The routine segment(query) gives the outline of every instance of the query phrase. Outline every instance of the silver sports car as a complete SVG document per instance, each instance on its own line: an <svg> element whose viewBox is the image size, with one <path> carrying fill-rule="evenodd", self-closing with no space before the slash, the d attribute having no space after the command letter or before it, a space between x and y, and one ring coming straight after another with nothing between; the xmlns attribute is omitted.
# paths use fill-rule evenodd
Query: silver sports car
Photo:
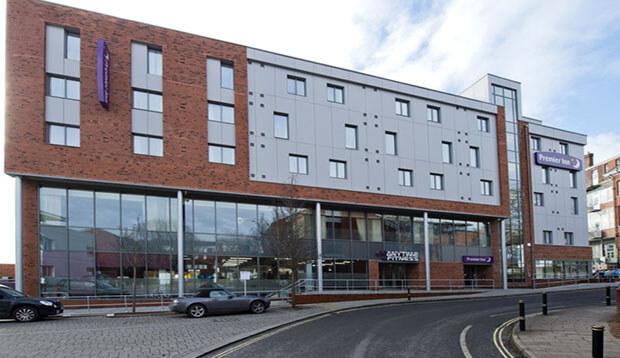
<svg viewBox="0 0 620 358"><path fill-rule="evenodd" d="M205 288L199 290L195 296L175 299L169 307L171 311L179 313L184 313L193 318L200 318L212 313L225 313L244 312L248 311L257 314L265 312L270 305L270 300L265 297L250 295L242 296L238 296L222 288Z"/></svg>

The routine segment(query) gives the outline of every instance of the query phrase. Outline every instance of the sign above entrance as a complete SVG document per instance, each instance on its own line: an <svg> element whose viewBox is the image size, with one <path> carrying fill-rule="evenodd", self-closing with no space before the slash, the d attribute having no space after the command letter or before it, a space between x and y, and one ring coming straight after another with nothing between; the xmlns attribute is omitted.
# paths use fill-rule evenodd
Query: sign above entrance
<svg viewBox="0 0 620 358"><path fill-rule="evenodd" d="M415 263L419 262L419 252L415 251L404 251L388 250L384 250L376 253L376 257L381 260L391 262L402 262Z"/></svg>
<svg viewBox="0 0 620 358"><path fill-rule="evenodd" d="M493 264L494 260L493 256L462 256L462 260L464 264L472 264L485 265L489 265Z"/></svg>
<svg viewBox="0 0 620 358"><path fill-rule="evenodd" d="M580 159L565 154L554 152L535 152L535 160L536 164L543 166L548 166L562 169L578 171L582 170L582 163Z"/></svg>

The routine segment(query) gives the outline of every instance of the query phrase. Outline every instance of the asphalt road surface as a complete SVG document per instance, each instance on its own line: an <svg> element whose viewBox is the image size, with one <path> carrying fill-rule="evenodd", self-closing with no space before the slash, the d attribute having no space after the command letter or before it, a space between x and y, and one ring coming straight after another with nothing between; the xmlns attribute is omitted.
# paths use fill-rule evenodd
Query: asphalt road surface
<svg viewBox="0 0 620 358"><path fill-rule="evenodd" d="M541 294L521 296L417 303L361 309L333 314L253 339L222 350L209 356L237 358L242 357L386 357L464 357L460 338L466 326L465 345L473 357L502 357L491 339L495 328L504 322L517 316L518 308L517 303L520 298L526 303L526 313L541 312ZM581 306L605 305L605 289L556 292L547 294L550 314L556 309ZM612 289L612 305L616 296Z"/></svg>

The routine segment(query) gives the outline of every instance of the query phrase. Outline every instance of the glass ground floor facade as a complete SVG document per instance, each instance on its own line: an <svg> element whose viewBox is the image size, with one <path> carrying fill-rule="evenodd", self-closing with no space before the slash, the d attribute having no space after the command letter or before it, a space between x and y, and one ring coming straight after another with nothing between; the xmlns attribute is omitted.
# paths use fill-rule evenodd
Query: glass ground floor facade
<svg viewBox="0 0 620 358"><path fill-rule="evenodd" d="M209 200L188 195L183 204L183 272L178 272L177 223L178 204L176 196L155 195L106 190L87 190L44 186L39 188L40 287L42 295L110 296L132 294L135 273L137 294L176 294L178 289L178 281L182 278L185 292L191 292L207 282L214 282L233 289L241 289L240 272L249 271L251 276L247 286L249 291L273 291L291 284L291 259L276 256L270 244L279 231L272 229L284 219L276 201L252 201ZM424 261L424 220L421 215L394 212L337 210L326 206L321 212L322 271L324 280L364 280L370 277L369 263L387 251L416 252ZM490 222L451 219L444 213L441 218L429 216L430 261L461 264L463 256L492 256ZM295 211L294 221L302 233L307 255L297 263L300 279L317 279L316 222L314 207L301 207Z"/></svg>

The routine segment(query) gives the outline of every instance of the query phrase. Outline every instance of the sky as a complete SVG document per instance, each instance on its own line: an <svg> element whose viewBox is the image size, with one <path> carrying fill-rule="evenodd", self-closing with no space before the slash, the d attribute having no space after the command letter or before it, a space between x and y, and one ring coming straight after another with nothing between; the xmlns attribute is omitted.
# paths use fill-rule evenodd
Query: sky
<svg viewBox="0 0 620 358"><path fill-rule="evenodd" d="M545 124L589 135L587 149L595 154L595 163L620 153L620 118L617 107L620 102L620 1L558 0L504 0L387 1L377 0L350 1L316 0L308 2L265 0L261 1L117 0L55 0L53 2L232 42L359 71L417 85L458 94L485 74L491 73L521 82L524 115L542 120ZM0 220L0 262L14 262L14 179L2 174L0 178ZM4 120L5 42L0 42L0 109ZM6 4L3 0L0 5L0 39L5 39ZM2 125L0 140L0 148L4 148L4 129Z"/></svg>

